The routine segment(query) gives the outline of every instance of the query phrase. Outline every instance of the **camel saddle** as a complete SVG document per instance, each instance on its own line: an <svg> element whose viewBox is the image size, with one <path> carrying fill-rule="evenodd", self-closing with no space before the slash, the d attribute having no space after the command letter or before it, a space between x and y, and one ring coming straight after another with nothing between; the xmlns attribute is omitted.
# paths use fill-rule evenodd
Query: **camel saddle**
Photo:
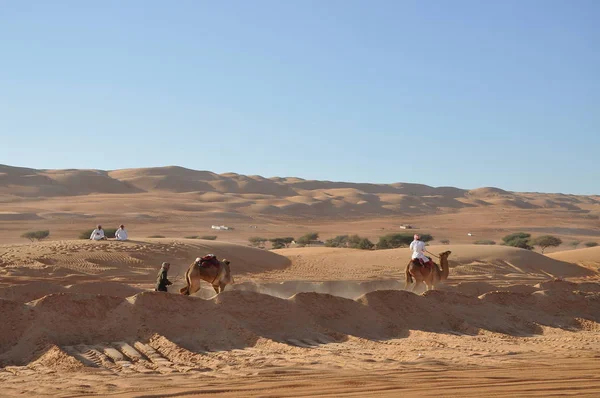
<svg viewBox="0 0 600 398"><path fill-rule="evenodd" d="M220 263L216 256L213 254L209 254L200 258L200 260L198 263L199 266L206 268L208 268L212 266L219 267Z"/></svg>
<svg viewBox="0 0 600 398"><path fill-rule="evenodd" d="M430 257L428 263L424 263L422 259L418 259L416 258L412 260L414 264L421 266L425 268L430 269L432 268L434 264Z"/></svg>

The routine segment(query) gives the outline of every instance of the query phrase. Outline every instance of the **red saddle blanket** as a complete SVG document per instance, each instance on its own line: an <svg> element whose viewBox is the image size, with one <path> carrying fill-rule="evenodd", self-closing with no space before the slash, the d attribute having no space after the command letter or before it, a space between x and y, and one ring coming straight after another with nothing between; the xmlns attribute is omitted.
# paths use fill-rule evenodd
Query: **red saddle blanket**
<svg viewBox="0 0 600 398"><path fill-rule="evenodd" d="M425 263L423 260L419 259L414 259L412 260L414 264L421 266L425 268L430 269L432 268L434 264L433 261L430 260L429 262Z"/></svg>
<svg viewBox="0 0 600 398"><path fill-rule="evenodd" d="M202 268L203 267L207 268L212 266L219 267L220 265L219 261L216 256L212 254L208 254L200 258L199 264Z"/></svg>

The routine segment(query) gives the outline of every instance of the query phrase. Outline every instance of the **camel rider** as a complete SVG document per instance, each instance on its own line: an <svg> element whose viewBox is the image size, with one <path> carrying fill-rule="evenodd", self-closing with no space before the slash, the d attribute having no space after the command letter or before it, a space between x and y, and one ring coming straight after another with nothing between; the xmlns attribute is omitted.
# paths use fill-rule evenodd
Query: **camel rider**
<svg viewBox="0 0 600 398"><path fill-rule="evenodd" d="M155 291L159 291L168 292L167 287L168 285L172 285L172 282L168 280L167 275L168 271L170 267L170 263L166 262L163 262L160 270L157 276L157 283L156 281Z"/></svg>
<svg viewBox="0 0 600 398"><path fill-rule="evenodd" d="M422 263L420 264L431 266L431 259L425 255L425 243L420 240L420 236L418 234L414 234L414 239L409 246L412 251L412 260L417 259Z"/></svg>

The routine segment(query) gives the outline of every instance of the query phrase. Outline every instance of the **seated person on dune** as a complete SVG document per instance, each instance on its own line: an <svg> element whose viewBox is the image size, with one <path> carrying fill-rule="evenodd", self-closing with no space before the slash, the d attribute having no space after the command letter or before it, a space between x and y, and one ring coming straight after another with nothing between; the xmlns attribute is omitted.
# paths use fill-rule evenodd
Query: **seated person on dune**
<svg viewBox="0 0 600 398"><path fill-rule="evenodd" d="M103 230L101 225L98 225L97 227L92 233L90 237L90 240L107 240L107 238L105 236L104 230Z"/></svg>
<svg viewBox="0 0 600 398"><path fill-rule="evenodd" d="M115 240L124 241L128 239L128 235L124 225L122 224L121 224L115 233Z"/></svg>

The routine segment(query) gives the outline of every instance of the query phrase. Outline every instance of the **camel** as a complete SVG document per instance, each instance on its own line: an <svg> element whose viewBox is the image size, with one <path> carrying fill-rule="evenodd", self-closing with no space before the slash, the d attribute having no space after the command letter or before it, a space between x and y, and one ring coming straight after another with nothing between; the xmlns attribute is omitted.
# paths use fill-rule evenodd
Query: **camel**
<svg viewBox="0 0 600 398"><path fill-rule="evenodd" d="M424 282L427 286L427 290L435 290L435 286L447 279L449 274L448 257L451 253L451 251L447 251L439 254L440 262L440 267L434 263L433 269L421 265L418 259L412 260L409 262L406 268L406 284L405 289L407 289L409 284L412 283L414 278L415 283L412 289L413 293L419 285Z"/></svg>
<svg viewBox="0 0 600 398"><path fill-rule="evenodd" d="M218 267L213 266L203 267L200 264L200 257L189 266L189 267L185 274L186 286L180 289L180 293L184 295L191 295L201 289L200 283L202 280L211 284L217 294L223 291L226 285L234 282L230 269L230 261L224 259L220 261Z"/></svg>

